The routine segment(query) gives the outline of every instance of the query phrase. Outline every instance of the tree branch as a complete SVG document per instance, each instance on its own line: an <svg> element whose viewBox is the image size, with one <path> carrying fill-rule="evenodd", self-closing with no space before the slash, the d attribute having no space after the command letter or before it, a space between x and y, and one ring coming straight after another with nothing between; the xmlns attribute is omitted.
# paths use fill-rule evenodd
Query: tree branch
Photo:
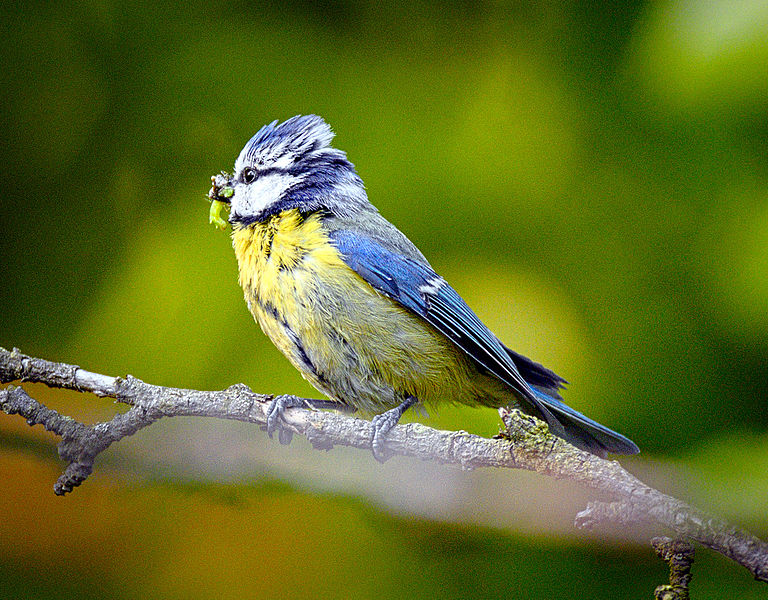
<svg viewBox="0 0 768 600"><path fill-rule="evenodd" d="M457 465L464 469L483 467L525 469L560 479L569 479L598 492L610 501L592 501L576 518L576 527L587 528L606 522L623 524L654 523L675 533L676 538L692 540L720 553L749 569L757 580L768 582L768 544L747 532L646 485L622 468L618 462L606 460L578 449L550 433L544 423L519 411L499 409L508 433L493 440L463 432L440 431L415 423L396 426L388 435L386 447L390 453ZM257 394L241 383L216 393L150 385L130 376L116 378L89 372L76 366L42 360L0 348L0 382L27 381L114 398L131 407L127 413L117 415L110 421L89 425L82 424L42 405L20 388L10 386L0 391L0 411L25 417L30 425L40 424L60 436L59 454L69 465L54 486L55 494L63 495L82 483L92 471L95 458L109 446L164 417L181 416L202 416L242 421L265 426L271 395ZM330 449L338 445L370 450L371 424L367 421L333 413L290 408L284 413L282 442L288 442L292 433L304 436L318 449Z"/></svg>
<svg viewBox="0 0 768 600"><path fill-rule="evenodd" d="M691 578L690 572L695 552L693 546L686 541L680 539L674 540L667 537L656 537L651 540L651 544L659 557L670 565L670 584L657 587L655 591L655 600L689 600L689 586Z"/></svg>

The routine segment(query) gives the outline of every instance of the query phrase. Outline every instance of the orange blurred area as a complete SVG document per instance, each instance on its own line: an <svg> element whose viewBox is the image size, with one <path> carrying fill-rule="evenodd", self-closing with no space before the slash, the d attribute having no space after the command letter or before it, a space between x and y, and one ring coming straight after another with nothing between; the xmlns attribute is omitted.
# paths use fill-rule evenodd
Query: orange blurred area
<svg viewBox="0 0 768 600"><path fill-rule="evenodd" d="M131 585L136 593L166 597L236 597L256 588L260 598L282 595L288 585L296 598L302 588L307 592L328 594L343 580L353 584L346 588L353 596L370 590L377 581L355 579L355 571L371 552L380 553L374 524L359 509L339 507L339 503L279 490L270 494L237 490L152 486L129 489L109 482L108 474L98 475L64 499L51 493L51 484L58 475L58 469L36 458L3 451L0 455L0 478L3 482L3 493L0 497L0 547L3 553L36 567L64 565L69 569L86 571L93 578L108 578L119 588L121 579L132 579L132 574L141 575ZM329 521L329 511L336 517Z"/></svg>
<svg viewBox="0 0 768 600"><path fill-rule="evenodd" d="M108 571L113 558L103 552L103 548L114 547L127 535L127 524L119 515L117 498L106 489L94 486L70 501L53 495L52 485L61 472L58 466L34 456L3 450L0 454L0 479L4 490L0 497L0 543L4 553L17 556L20 560L54 564L64 560L75 568Z"/></svg>

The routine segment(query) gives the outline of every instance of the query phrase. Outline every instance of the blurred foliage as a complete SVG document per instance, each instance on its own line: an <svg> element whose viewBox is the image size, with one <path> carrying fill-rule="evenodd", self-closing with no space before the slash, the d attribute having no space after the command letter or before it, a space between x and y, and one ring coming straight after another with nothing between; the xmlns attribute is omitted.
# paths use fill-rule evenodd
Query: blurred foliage
<svg viewBox="0 0 768 600"><path fill-rule="evenodd" d="M505 343L551 367L572 382L565 400L637 441L646 455L665 456L700 474L703 498L761 529L768 506L768 410L768 87L768 4L763 0L647 3L214 2L160 3L72 2L3 4L2 218L2 346L112 374L130 373L154 383L216 389L241 381L260 391L317 395L262 336L244 307L228 239L206 224L209 175L230 168L243 143L264 123L305 112L326 117L365 181L372 201L413 240ZM63 502L48 495L57 467L39 461L41 435L0 418L3 482L0 548L6 558L0 581L16 598L55 596L62 581L77 596L178 597L309 595L364 597L410 595L565 597L576 583L590 595L647 595L666 570L647 554L549 539L535 540L378 514L358 501L270 487L192 490L95 480ZM701 556L695 566L696 597L757 597L745 574L717 558ZM499 422L494 411L448 408L426 421L437 426L494 434ZM39 397L86 418L109 418L113 405L41 390Z"/></svg>

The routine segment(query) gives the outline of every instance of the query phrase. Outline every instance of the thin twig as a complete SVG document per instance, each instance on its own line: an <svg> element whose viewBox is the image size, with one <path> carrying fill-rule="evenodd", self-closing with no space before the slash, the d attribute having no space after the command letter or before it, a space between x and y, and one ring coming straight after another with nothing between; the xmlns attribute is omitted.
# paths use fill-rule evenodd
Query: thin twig
<svg viewBox="0 0 768 600"><path fill-rule="evenodd" d="M659 557L670 565L670 584L657 587L655 591L655 600L689 600L689 587L691 579L691 567L694 560L695 551L692 545L685 540L666 537L656 537L651 540L651 544Z"/></svg>
<svg viewBox="0 0 768 600"><path fill-rule="evenodd" d="M388 435L386 448L391 453L460 466L464 469L491 467L524 469L580 483L611 500L591 502L576 518L576 526L584 528L607 522L630 524L644 521L658 524L675 533L678 538L693 540L722 554L749 569L758 580L768 582L768 544L747 532L646 485L622 468L618 462L603 459L578 449L550 433L542 421L513 410L499 409L508 433L504 438L488 439L462 431L440 431L415 423L396 426ZM109 446L164 417L181 416L201 416L242 421L264 426L266 422L267 409L274 396L255 393L240 383L218 393L150 385L130 376L119 378L92 373L75 366L25 356L16 349L10 352L0 347L0 383L27 381L115 398L132 409L104 423L85 425L45 407L19 388L11 386L0 391L0 411L25 417L31 425L40 424L61 436L60 456L70 464L55 486L55 493L63 495L78 485L91 473L95 457ZM371 422L333 413L301 409L290 409L285 412L282 425L288 433L304 436L318 449L347 446L370 450Z"/></svg>

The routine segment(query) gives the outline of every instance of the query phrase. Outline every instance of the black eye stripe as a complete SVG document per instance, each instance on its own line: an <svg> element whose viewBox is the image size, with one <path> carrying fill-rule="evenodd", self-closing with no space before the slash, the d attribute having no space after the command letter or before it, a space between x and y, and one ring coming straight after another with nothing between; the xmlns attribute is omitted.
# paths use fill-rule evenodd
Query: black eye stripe
<svg viewBox="0 0 768 600"><path fill-rule="evenodd" d="M272 167L261 169L257 169L250 167L246 167L241 172L241 180L247 184L252 182L261 177L274 174L281 174L296 175L302 173L303 169L295 167L289 168L278 168Z"/></svg>

